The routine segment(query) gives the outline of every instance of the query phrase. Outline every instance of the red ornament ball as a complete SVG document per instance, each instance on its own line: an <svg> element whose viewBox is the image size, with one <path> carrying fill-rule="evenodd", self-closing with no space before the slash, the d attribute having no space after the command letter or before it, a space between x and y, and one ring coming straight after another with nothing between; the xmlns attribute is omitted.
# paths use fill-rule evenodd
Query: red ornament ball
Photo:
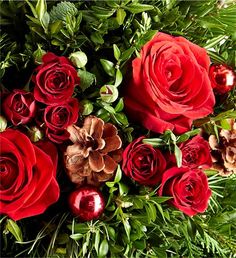
<svg viewBox="0 0 236 258"><path fill-rule="evenodd" d="M97 219L100 217L104 210L105 206L105 202L102 193L95 187L87 185L88 186L83 186L79 188L70 194L69 199L69 204L71 211L74 215L79 217L82 221L89 221L93 219Z"/></svg>
<svg viewBox="0 0 236 258"><path fill-rule="evenodd" d="M213 89L215 93L221 95L226 93L233 89L236 83L236 75L233 69L230 67L224 64L212 64L210 68L209 74L212 86Z"/></svg>

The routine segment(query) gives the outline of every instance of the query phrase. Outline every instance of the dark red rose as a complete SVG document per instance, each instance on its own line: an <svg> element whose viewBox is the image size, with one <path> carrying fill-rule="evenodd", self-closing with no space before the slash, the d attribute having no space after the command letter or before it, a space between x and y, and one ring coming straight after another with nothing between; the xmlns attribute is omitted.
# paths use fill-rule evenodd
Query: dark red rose
<svg viewBox="0 0 236 258"><path fill-rule="evenodd" d="M79 78L75 69L70 62L66 57L59 57L49 52L42 57L43 64L36 69L37 73L33 79L35 83L34 94L36 100L45 104L58 104L62 103L71 97L73 93L75 87L79 82Z"/></svg>
<svg viewBox="0 0 236 258"><path fill-rule="evenodd" d="M25 124L29 122L35 115L36 111L36 105L34 97L32 93L24 91L25 90L16 89L6 97L3 102L2 107L4 112L7 119L12 122L12 124L16 126L20 124Z"/></svg>
<svg viewBox="0 0 236 258"><path fill-rule="evenodd" d="M194 119L204 117L212 112L215 101L214 95L208 75L210 60L205 50L182 37L175 37L162 33L157 33L152 40L147 43L142 49L139 57L134 59L132 63L133 69L132 80L126 89L125 100L125 104L127 111L132 118L139 122L146 128L162 134L165 130L169 129L179 134L189 130Z"/></svg>
<svg viewBox="0 0 236 258"><path fill-rule="evenodd" d="M46 208L57 201L59 197L59 187L55 177L56 177L57 162L57 151L53 143L47 142L38 147L31 143L28 137L17 130L8 129L0 134L1 145L0 154L0 177L1 181L0 192L0 213L5 214L14 220L18 220L40 214L44 212Z"/></svg>
<svg viewBox="0 0 236 258"><path fill-rule="evenodd" d="M79 108L79 104L77 99L73 98L72 98L62 104L58 104L52 105L47 106L44 112L44 120L47 130L46 128L46 133L50 140L51 140L57 143L60 143L69 138L69 134L65 129L70 125L76 122L78 118Z"/></svg>
<svg viewBox="0 0 236 258"><path fill-rule="evenodd" d="M232 68L224 64L212 64L210 68L209 74L212 86L212 89L213 87L215 93L220 95L228 92L234 88L236 84L236 74Z"/></svg>
<svg viewBox="0 0 236 258"><path fill-rule="evenodd" d="M161 186L159 190L159 196L169 196L174 197L169 202L177 208L182 211L187 215L192 216L198 213L202 213L206 210L208 206L208 202L211 195L211 190L209 189L207 177L201 170L197 169L193 169L185 167L178 168L174 167L164 172L162 179Z"/></svg>
<svg viewBox="0 0 236 258"><path fill-rule="evenodd" d="M192 168L205 168L203 169L210 168L212 165L212 161L210 151L210 147L208 143L209 142L205 140L200 136L198 135L187 141L183 143L179 146L181 151L182 151L182 166L184 166Z"/></svg>
<svg viewBox="0 0 236 258"><path fill-rule="evenodd" d="M142 140L146 137L140 137L131 143L127 146L123 153L123 160L122 169L125 174L139 183L145 185L154 185L160 182L163 173L166 167L166 162L162 154L158 149L154 149L151 145L142 143Z"/></svg>

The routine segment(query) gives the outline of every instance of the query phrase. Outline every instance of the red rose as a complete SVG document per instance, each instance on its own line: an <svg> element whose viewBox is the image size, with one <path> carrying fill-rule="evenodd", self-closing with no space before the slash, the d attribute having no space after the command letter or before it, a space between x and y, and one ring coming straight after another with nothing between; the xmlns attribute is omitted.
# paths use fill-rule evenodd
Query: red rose
<svg viewBox="0 0 236 258"><path fill-rule="evenodd" d="M182 166L184 166L192 168L210 168L212 165L212 161L210 152L210 148L208 142L198 135L187 141L183 143L179 146L181 151L182 151Z"/></svg>
<svg viewBox="0 0 236 258"><path fill-rule="evenodd" d="M171 196L174 198L170 200L170 203L183 212L188 215L192 216L198 213L203 213L207 209L208 205L208 201L211 195L211 190L209 189L207 177L201 170L196 169L192 169L185 167L178 168L174 167L164 172L162 179L161 186L159 190L159 196Z"/></svg>
<svg viewBox="0 0 236 258"><path fill-rule="evenodd" d="M208 75L210 60L205 50L182 37L175 37L162 33L157 33L156 36L143 47L139 58L134 59L132 63L133 69L133 76L130 85L127 86L125 97L125 104L129 114L146 128L156 132L161 133L168 129L173 130L177 133L182 133L190 129L193 120L199 118L203 117L211 113L215 102L214 95Z"/></svg>
<svg viewBox="0 0 236 258"><path fill-rule="evenodd" d="M71 64L69 60L65 57L59 57L49 52L42 57L43 64L36 69L37 73L34 79L35 84L34 93L35 99L40 102L47 104L57 104L62 103L66 100L70 98L73 94L74 88L79 82L79 78L77 74L76 70Z"/></svg>
<svg viewBox="0 0 236 258"><path fill-rule="evenodd" d="M3 102L2 107L4 112L7 119L12 122L12 124L16 126L20 124L25 124L29 122L35 115L36 111L36 105L34 97L32 93L24 91L25 90L16 89L6 97Z"/></svg>
<svg viewBox="0 0 236 258"><path fill-rule="evenodd" d="M57 143L60 143L69 138L69 134L65 129L70 125L76 122L78 118L79 106L78 100L74 98L72 98L62 104L58 104L47 106L44 112L44 118L45 124L47 128L46 133L50 140L51 140Z"/></svg>
<svg viewBox="0 0 236 258"><path fill-rule="evenodd" d="M47 207L58 200L59 196L59 187L55 178L57 165L57 152L55 146L50 142L42 144L40 148L34 145L30 142L29 138L17 130L8 129L0 134L1 146L0 154L1 166L0 164L1 171L0 176L1 180L0 195L0 213L8 215L11 219L18 220L24 218L29 217L43 213Z"/></svg>
<svg viewBox="0 0 236 258"><path fill-rule="evenodd" d="M139 183L145 185L154 185L160 182L163 173L166 167L166 162L162 154L158 149L154 149L151 145L142 143L142 140L146 137L140 137L128 145L123 153L123 160L122 169L125 174Z"/></svg>

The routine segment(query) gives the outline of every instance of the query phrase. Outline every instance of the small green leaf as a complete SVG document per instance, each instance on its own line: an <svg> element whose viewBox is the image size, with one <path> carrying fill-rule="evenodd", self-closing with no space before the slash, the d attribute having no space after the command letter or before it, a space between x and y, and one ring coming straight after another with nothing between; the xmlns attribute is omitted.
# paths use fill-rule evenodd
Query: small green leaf
<svg viewBox="0 0 236 258"><path fill-rule="evenodd" d="M51 34L57 34L60 30L62 27L63 26L61 21L56 21L50 24L50 28Z"/></svg>
<svg viewBox="0 0 236 258"><path fill-rule="evenodd" d="M113 77L115 74L114 63L105 59L100 59L100 61L102 65L104 70L109 76Z"/></svg>
<svg viewBox="0 0 236 258"><path fill-rule="evenodd" d="M115 116L115 117L118 121L119 122L123 125L126 126L130 125L129 124L128 120L125 114L121 112L120 113L116 113Z"/></svg>
<svg viewBox="0 0 236 258"><path fill-rule="evenodd" d="M120 59L122 60L120 61L125 61L129 59L130 59L131 55L134 53L135 49L136 48L132 47L126 50L122 53Z"/></svg>
<svg viewBox="0 0 236 258"><path fill-rule="evenodd" d="M101 231L97 230L95 236L94 248L95 248L97 255L99 255L99 251L100 237L100 232Z"/></svg>
<svg viewBox="0 0 236 258"><path fill-rule="evenodd" d="M126 10L127 10L132 13L135 14L147 11L154 9L154 6L145 4L141 4L136 2L133 2L132 4L122 7Z"/></svg>
<svg viewBox="0 0 236 258"><path fill-rule="evenodd" d="M182 165L182 153L179 147L175 144L174 147L174 152L177 164L178 167L181 167Z"/></svg>
<svg viewBox="0 0 236 258"><path fill-rule="evenodd" d="M120 99L115 107L115 111L118 112L122 111L124 107L124 103L123 98L120 98Z"/></svg>
<svg viewBox="0 0 236 258"><path fill-rule="evenodd" d="M110 226L107 226L107 230L110 238L113 240L115 240L116 234L116 232L114 228Z"/></svg>
<svg viewBox="0 0 236 258"><path fill-rule="evenodd" d="M119 187L119 193L122 197L123 196L127 195L129 189L128 186L121 182L118 183Z"/></svg>
<svg viewBox="0 0 236 258"><path fill-rule="evenodd" d="M37 15L40 21L42 21L43 17L46 12L47 8L47 5L45 0L38 0L36 6L35 10L36 10Z"/></svg>
<svg viewBox="0 0 236 258"><path fill-rule="evenodd" d="M100 33L99 32L95 32L91 34L91 40L96 44L103 44L104 42L104 41Z"/></svg>
<svg viewBox="0 0 236 258"><path fill-rule="evenodd" d="M122 177L122 172L120 166L121 165L118 165L115 178L114 181L116 183L120 182L120 181Z"/></svg>
<svg viewBox="0 0 236 258"><path fill-rule="evenodd" d="M117 45L115 44L113 44L113 48L114 56L116 59L118 61L120 57L121 53Z"/></svg>
<svg viewBox="0 0 236 258"><path fill-rule="evenodd" d="M70 235L70 238L74 240L78 240L82 238L83 238L84 235L80 233L76 233L78 234L74 234Z"/></svg>
<svg viewBox="0 0 236 258"><path fill-rule="evenodd" d="M123 219L123 223L125 231L129 241L130 241L130 236L131 228L128 218L127 219Z"/></svg>
<svg viewBox="0 0 236 258"><path fill-rule="evenodd" d="M95 75L89 72L79 69L78 71L78 75L80 78L80 84L79 84L82 90L83 91L84 91L88 88L94 83L96 79Z"/></svg>
<svg viewBox="0 0 236 258"><path fill-rule="evenodd" d="M23 240L22 233L20 228L16 223L16 222L10 219L8 219L7 222L6 226L6 230L8 230L15 238L18 242L23 242Z"/></svg>
<svg viewBox="0 0 236 258"><path fill-rule="evenodd" d="M82 108L81 107L82 111L82 115L85 115L86 116L92 113L93 109L93 103L91 101L87 100L82 100L80 103L80 105Z"/></svg>
<svg viewBox="0 0 236 258"><path fill-rule="evenodd" d="M42 18L41 23L42 21L42 26L46 29L47 29L50 21L50 17L48 13L49 12L45 12Z"/></svg>
<svg viewBox="0 0 236 258"><path fill-rule="evenodd" d="M120 8L120 9L117 10L116 19L119 25L122 25L126 16L126 14L125 10Z"/></svg>
<svg viewBox="0 0 236 258"><path fill-rule="evenodd" d="M123 76L120 70L118 68L116 72L116 77L114 86L117 87L120 85L123 79Z"/></svg>
<svg viewBox="0 0 236 258"><path fill-rule="evenodd" d="M109 248L108 243L106 239L104 239L101 243L100 247L99 248L99 256L98 254L99 258L101 257L105 257L107 254L109 250Z"/></svg>

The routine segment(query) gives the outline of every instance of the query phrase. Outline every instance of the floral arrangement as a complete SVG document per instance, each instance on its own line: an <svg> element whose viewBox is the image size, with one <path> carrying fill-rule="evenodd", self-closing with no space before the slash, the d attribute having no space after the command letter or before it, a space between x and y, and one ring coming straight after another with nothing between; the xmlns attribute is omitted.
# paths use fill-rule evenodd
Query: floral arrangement
<svg viewBox="0 0 236 258"><path fill-rule="evenodd" d="M236 251L236 122L235 74L236 58L236 3L230 0L190 1L165 0L145 1L140 0L100 1L0 1L1 25L1 66L0 167L1 186L0 193L1 257L209 257L235 257Z"/></svg>

